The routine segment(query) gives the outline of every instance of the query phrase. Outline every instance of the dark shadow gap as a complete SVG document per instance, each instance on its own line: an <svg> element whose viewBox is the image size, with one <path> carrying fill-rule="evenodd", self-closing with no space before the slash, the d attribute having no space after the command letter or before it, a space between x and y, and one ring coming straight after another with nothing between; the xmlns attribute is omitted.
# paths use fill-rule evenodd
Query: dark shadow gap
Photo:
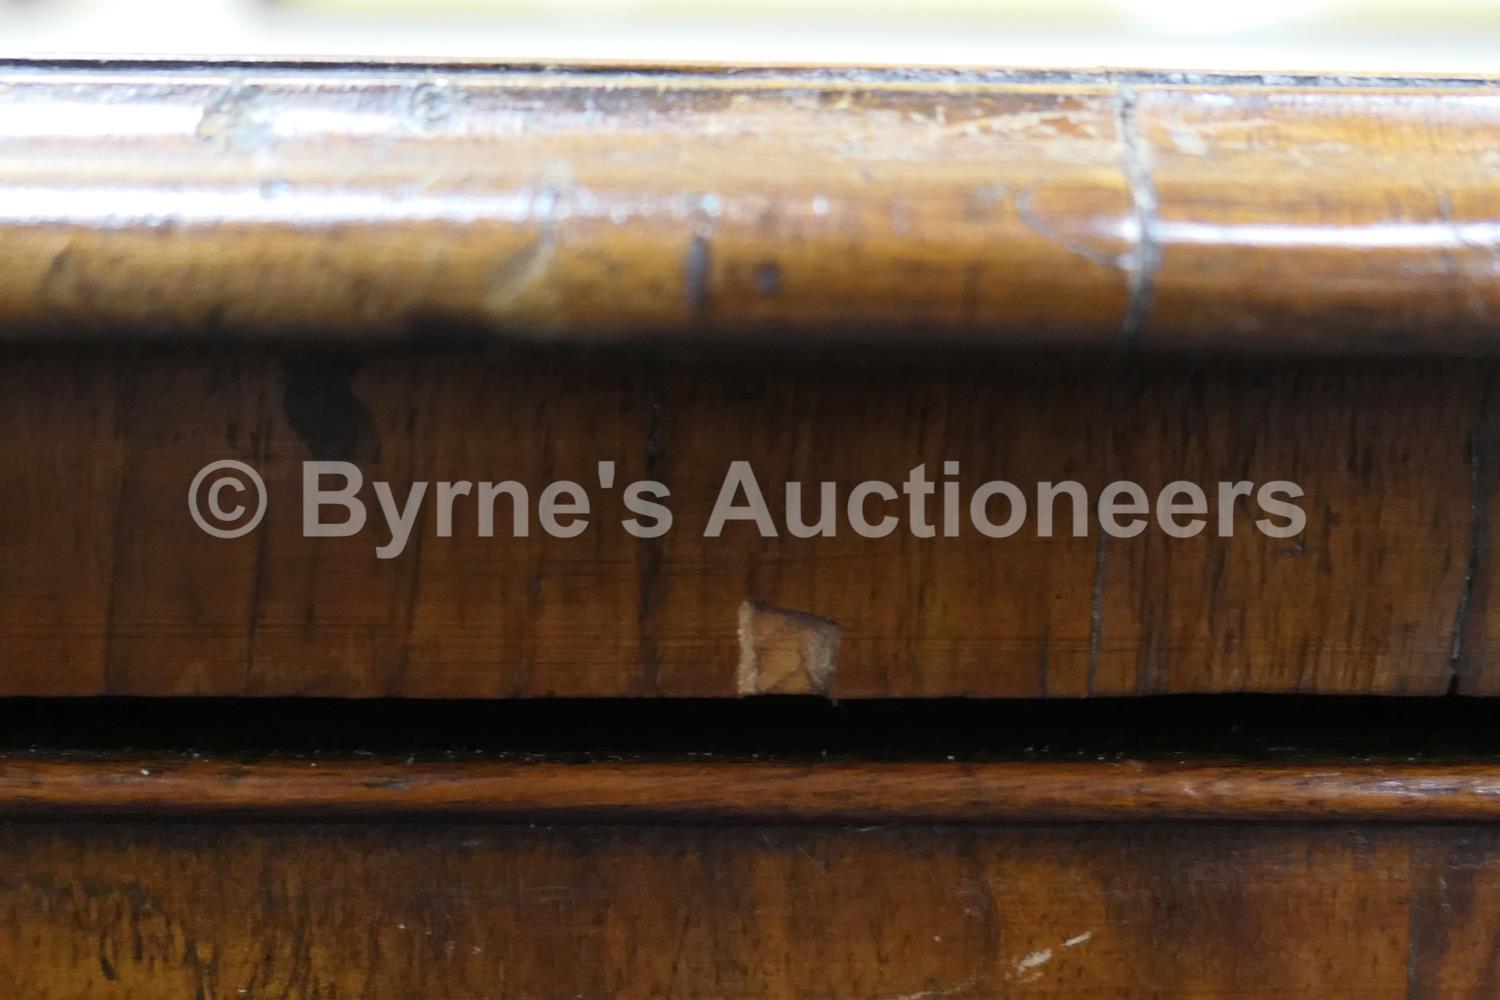
<svg viewBox="0 0 1500 1000"><path fill-rule="evenodd" d="M818 757L877 759L1095 759L1192 756L1279 759L1314 757L1409 759L1500 756L1500 703L1476 699L1219 695L1053 701L960 699L835 702L808 698L722 700L553 699L516 701L458 701L184 698L0 699L0 750L68 753L197 752L222 755L301 754L531 755L566 758L719 755L733 758Z"/></svg>

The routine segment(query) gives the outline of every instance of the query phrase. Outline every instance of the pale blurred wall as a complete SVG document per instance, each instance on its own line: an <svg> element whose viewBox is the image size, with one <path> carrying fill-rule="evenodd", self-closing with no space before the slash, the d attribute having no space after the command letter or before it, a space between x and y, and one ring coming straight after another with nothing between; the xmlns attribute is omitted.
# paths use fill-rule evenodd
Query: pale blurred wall
<svg viewBox="0 0 1500 1000"><path fill-rule="evenodd" d="M0 0L0 55L81 54L613 60L1177 68L1231 70L1500 74L1500 0L1437 0L1421 4L1394 0L1257 0L1247 3L1206 0L1036 0L1000 2L969 0L278 0Z"/></svg>

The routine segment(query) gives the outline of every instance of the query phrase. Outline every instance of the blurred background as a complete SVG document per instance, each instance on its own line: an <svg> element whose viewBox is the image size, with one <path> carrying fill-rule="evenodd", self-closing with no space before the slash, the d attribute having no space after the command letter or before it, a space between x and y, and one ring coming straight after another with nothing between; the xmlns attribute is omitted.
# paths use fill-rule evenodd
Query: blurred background
<svg viewBox="0 0 1500 1000"><path fill-rule="evenodd" d="M1178 69L1467 74L1500 73L1500 2L1493 0L1128 0L620 0L0 0L0 56L61 55L130 55L591 60L1174 68Z"/></svg>

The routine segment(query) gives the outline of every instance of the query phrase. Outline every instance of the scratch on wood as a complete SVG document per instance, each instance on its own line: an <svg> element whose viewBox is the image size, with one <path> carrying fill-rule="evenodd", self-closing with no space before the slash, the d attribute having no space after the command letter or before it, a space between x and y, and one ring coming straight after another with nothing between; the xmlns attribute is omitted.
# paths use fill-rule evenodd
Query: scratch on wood
<svg viewBox="0 0 1500 1000"><path fill-rule="evenodd" d="M196 139L243 151L254 151L270 143L273 134L272 113L267 106L260 87L237 81L223 91L203 109L195 131Z"/></svg>
<svg viewBox="0 0 1500 1000"><path fill-rule="evenodd" d="M708 235L700 232L693 237L684 260L684 281L691 313L695 319L702 316L707 308L709 300L709 279L711 256L711 245Z"/></svg>
<svg viewBox="0 0 1500 1000"><path fill-rule="evenodd" d="M1467 458L1471 484L1470 507L1471 528L1463 580L1455 613L1450 649L1449 694L1458 693L1461 687L1464 662L1464 641L1471 614L1471 604L1482 553L1489 545L1489 518L1487 500L1490 493L1488 456L1485 447L1492 384L1486 382L1469 436Z"/></svg>
<svg viewBox="0 0 1500 1000"><path fill-rule="evenodd" d="M520 294L535 283L546 271L551 262L556 246L555 229L549 217L543 217L542 231L521 249L505 258L496 269L491 284L489 297L492 309L510 305Z"/></svg>
<svg viewBox="0 0 1500 1000"><path fill-rule="evenodd" d="M1068 239L1051 226L1038 214L1034 202L1034 197L1037 185L1032 183L1022 190L1014 200L1014 208L1017 216L1029 229L1053 243L1098 264L1112 268L1129 270L1132 266L1137 249L1133 246L1122 255L1096 249Z"/></svg>
<svg viewBox="0 0 1500 1000"><path fill-rule="evenodd" d="M1052 948L1045 948L1028 954L1015 964L1015 970L1017 974L1028 978L1027 974L1036 975L1035 970L1051 961L1053 954Z"/></svg>
<svg viewBox="0 0 1500 1000"><path fill-rule="evenodd" d="M946 997L970 991L980 983L980 977L974 977L952 987L944 988L932 988L892 998L892 1000L935 1000L935 998Z"/></svg>
<svg viewBox="0 0 1500 1000"><path fill-rule="evenodd" d="M1136 235L1131 251L1126 254L1126 267L1129 278L1129 297L1122 325L1122 338L1126 345L1138 344L1152 302L1156 272L1160 264L1161 250L1158 234L1158 200L1138 128L1136 96L1133 86L1121 85L1117 92L1116 117L1121 156L1121 165L1129 186L1135 223Z"/></svg>
<svg viewBox="0 0 1500 1000"><path fill-rule="evenodd" d="M774 694L805 694L828 695L834 678L842 629L836 622L807 612L783 608L746 600L740 606L738 624L740 655L738 670L738 690L740 695Z"/></svg>
<svg viewBox="0 0 1500 1000"><path fill-rule="evenodd" d="M557 292L544 281L550 273L559 242L559 225L560 209L574 188L570 167L552 167L546 187L530 192L528 216L537 228L536 236L522 247L504 258L495 269L487 289L486 304L492 312L503 312L514 307L524 293L538 293L553 298Z"/></svg>
<svg viewBox="0 0 1500 1000"><path fill-rule="evenodd" d="M1090 598L1090 627L1087 693L1091 696L1095 691L1102 639L1102 594L1107 552L1107 533L1100 531L1096 551L1096 563Z"/></svg>
<svg viewBox="0 0 1500 1000"><path fill-rule="evenodd" d="M658 635L657 614L665 597L666 579L663 570L665 547L661 538L648 538L640 540L641 564L637 602L637 631L640 654L642 694L658 695L661 654ZM666 480L665 464L666 410L661 372L653 365L646 368L644 389L647 397L647 427L644 451L647 478L658 482Z"/></svg>

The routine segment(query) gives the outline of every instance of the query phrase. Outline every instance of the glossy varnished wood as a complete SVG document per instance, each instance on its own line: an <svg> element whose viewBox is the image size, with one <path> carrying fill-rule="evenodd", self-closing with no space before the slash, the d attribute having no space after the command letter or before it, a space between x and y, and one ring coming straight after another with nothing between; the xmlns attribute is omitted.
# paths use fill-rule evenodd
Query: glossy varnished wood
<svg viewBox="0 0 1500 1000"><path fill-rule="evenodd" d="M0 757L0 817L91 815L176 817L202 814L294 818L461 816L500 819L636 822L666 819L747 822L973 822L1078 820L1132 822L1167 820L1432 822L1500 820L1500 761L1390 762L1353 758L1280 762L1176 760L1051 761L906 763L853 761L763 762L725 760L558 763L471 759L395 760L337 758L229 760L184 756L70 757L12 755Z"/></svg>
<svg viewBox="0 0 1500 1000"><path fill-rule="evenodd" d="M1066 826L885 828L528 827L483 825L95 824L41 822L0 825L0 992L30 1000L161 997L407 1000L412 997L636 998L895 997L1156 997L1174 1000L1472 998L1495 993L1495 889L1500 873L1500 837L1488 826Z"/></svg>
<svg viewBox="0 0 1500 1000"><path fill-rule="evenodd" d="M994 361L958 365L705 363L476 353L440 356L10 355L0 367L0 689L5 694L177 694L465 697L737 694L744 602L817 616L840 629L836 666L822 691L834 697L1053 696L1235 691L1424 694L1494 692L1494 419L1485 365L1080 370ZM1094 498L1107 482L1132 479L1153 493L1170 481L1290 480L1305 489L1306 531L1290 540L1260 535L1248 507L1236 513L1234 537L1169 538L1154 528L1129 539L1023 529L1012 537L859 538L844 521L835 538L765 538L743 521L713 539L702 535L730 461L749 460L781 524L785 482L901 481L914 465L959 461L963 483L1079 480ZM414 480L520 480L534 496L558 478L585 483L595 503L590 529L573 539L531 536L478 538L473 507L459 508L453 538L438 538L430 502L400 557L376 558L387 537L367 485L371 522L357 538L302 538L301 463L313 459L345 460L404 494ZM254 464L269 483L269 515L253 535L228 541L206 537L188 516L186 490L200 466L228 457ZM597 488L599 460L616 462L618 483L658 478L672 489L673 530L656 540L628 536L618 492Z"/></svg>
<svg viewBox="0 0 1500 1000"><path fill-rule="evenodd" d="M475 67L7 64L0 67L0 335L13 339L139 336L391 340L416 332L575 340L915 342L1431 352L1490 350L1496 345L1500 100L1491 81L1219 77L1149 74Z"/></svg>
<svg viewBox="0 0 1500 1000"><path fill-rule="evenodd" d="M1495 372L1487 363L1138 365L1149 350L1444 355L1493 352L1500 304L1500 99L1492 81L1217 77L1153 74L5 62L0 77L0 695L587 696L1067 697L1199 692L1500 694ZM1493 753L1224 757L1138 752L1146 733L1112 731L1126 752L1051 758L1017 736L1016 751L808 754L631 752L652 733L614 740L615 753L522 755L508 733L484 733L494 753L456 753L449 730L412 721L379 757L314 746L297 756L275 708L203 754L128 751L123 724L89 736L98 753L0 752L0 997L62 998L807 998L1474 998L1498 992L1500 772ZM779 516L785 482L850 484L958 462L965 481L1141 483L1289 480L1302 486L1308 528L1294 539L1264 536L1242 510L1232 537L1087 536L763 538L747 524L705 539L706 516L732 460L749 461ZM350 461L371 481L514 480L589 484L592 528L577 538L478 538L467 514L442 538L428 506L405 553L381 560L378 522L355 538L304 538L299 491L307 459ZM270 485L270 514L250 537L220 541L197 531L183 501L196 470L222 458L251 462ZM594 487L599 463L670 486L676 527L660 539L626 535L617 491ZM1101 348L1130 355L1130 365L1078 366L973 347ZM350 746L384 735L347 724Z"/></svg>

